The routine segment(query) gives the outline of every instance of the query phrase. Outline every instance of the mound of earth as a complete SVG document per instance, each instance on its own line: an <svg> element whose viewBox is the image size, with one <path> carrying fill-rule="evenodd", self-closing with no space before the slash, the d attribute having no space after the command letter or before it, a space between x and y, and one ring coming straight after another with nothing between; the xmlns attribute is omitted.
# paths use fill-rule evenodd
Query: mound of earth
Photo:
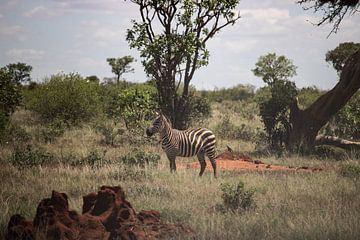
<svg viewBox="0 0 360 240"><path fill-rule="evenodd" d="M228 152L230 151L219 154L216 158L217 169L222 170L245 171L280 171L303 172L313 172L322 171L322 168L312 168L304 166L298 167L277 165L267 164L259 160L254 160L244 154L236 152ZM179 163L179 168L188 168L186 169L192 168L199 169L200 165L197 161L192 163ZM205 169L208 171L213 171L209 167ZM206 161L209 166L211 165L209 161Z"/></svg>
<svg viewBox="0 0 360 240"><path fill-rule="evenodd" d="M64 193L53 191L51 197L44 199L39 203L34 220L32 222L17 214L12 216L9 221L5 238L7 240L58 239L75 240L94 240L102 239L106 240L115 239L160 239L179 238L179 236L186 236L190 237L194 236L194 232L191 228L178 224L166 224L161 221L159 212L152 210L136 212L129 202L125 198L125 194L121 187L102 186L97 193L91 193L83 197L83 205L82 214L69 209L68 200L68 196Z"/></svg>

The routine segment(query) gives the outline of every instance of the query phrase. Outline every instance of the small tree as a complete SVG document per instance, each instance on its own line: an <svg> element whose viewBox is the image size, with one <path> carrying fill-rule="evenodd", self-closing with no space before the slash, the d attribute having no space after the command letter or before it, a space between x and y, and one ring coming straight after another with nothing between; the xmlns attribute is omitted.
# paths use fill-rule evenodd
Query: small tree
<svg viewBox="0 0 360 240"><path fill-rule="evenodd" d="M206 47L207 41L211 38L218 32L229 24L233 24L240 18L234 10L239 1L235 0L226 1L224 0L213 1L203 0L195 1L189 0L181 1L169 0L159 1L131 0L134 4L138 5L141 18L141 21L133 21L133 27L128 30L127 39L131 46L129 47L138 49L143 60L142 62L146 72L155 82L158 92L160 106L165 114L170 117L174 127L182 129L186 127L189 115L189 86L196 70L201 67L207 65L209 57L209 53ZM177 91L182 81L184 85L181 94Z"/></svg>
<svg viewBox="0 0 360 240"><path fill-rule="evenodd" d="M122 74L132 72L135 70L129 66L133 61L134 63L134 58L130 56L123 56L125 57L117 58L108 58L106 59L112 69L112 72L116 75L117 81L118 84L122 75Z"/></svg>
<svg viewBox="0 0 360 240"><path fill-rule="evenodd" d="M4 138L4 132L9 122L10 117L13 112L14 112L16 107L20 104L21 97L20 92L17 85L12 81L12 78L10 74L3 69L0 69L0 142L3 136Z"/></svg>
<svg viewBox="0 0 360 240"><path fill-rule="evenodd" d="M19 63L15 63L9 64L1 69L3 69L3 70L9 74L14 84L19 85L23 83L27 83L30 82L31 79L30 74L32 70L32 66L28 65L27 64L18 62Z"/></svg>
<svg viewBox="0 0 360 240"><path fill-rule="evenodd" d="M260 57L256 65L255 69L252 70L256 76L262 77L263 81L268 84L269 94L264 94L257 98L260 110L260 115L265 126L265 130L267 134L268 142L273 149L282 149L286 143L291 128L289 120L289 106L297 94L297 90L295 84L287 79L296 74L296 66L293 65L291 60L288 59L284 56L276 56L275 52Z"/></svg>

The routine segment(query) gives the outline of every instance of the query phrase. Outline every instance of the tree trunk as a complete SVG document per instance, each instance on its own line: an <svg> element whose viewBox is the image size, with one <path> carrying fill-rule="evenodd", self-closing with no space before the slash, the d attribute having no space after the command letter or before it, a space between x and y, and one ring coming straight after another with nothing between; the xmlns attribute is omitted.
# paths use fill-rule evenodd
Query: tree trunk
<svg viewBox="0 0 360 240"><path fill-rule="evenodd" d="M309 107L303 110L299 109L297 101L296 99L290 106L290 122L292 126L287 142L287 149L294 152L299 151L306 153L314 149L316 137L319 131L330 119L334 115L343 107L360 87L360 51L358 51L348 59L341 73L339 81L332 90L329 91L320 97Z"/></svg>

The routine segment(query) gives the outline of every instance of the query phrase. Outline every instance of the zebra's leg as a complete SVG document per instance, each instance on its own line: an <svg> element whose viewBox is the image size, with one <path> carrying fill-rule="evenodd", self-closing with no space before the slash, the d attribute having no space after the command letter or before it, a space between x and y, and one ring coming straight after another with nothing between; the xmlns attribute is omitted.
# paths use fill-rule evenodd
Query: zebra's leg
<svg viewBox="0 0 360 240"><path fill-rule="evenodd" d="M214 177L217 178L217 169L216 165L215 150L210 150L212 151L206 152L206 154L208 157L211 163L213 169Z"/></svg>
<svg viewBox="0 0 360 240"><path fill-rule="evenodd" d="M175 159L176 161L176 156L169 154L167 154L168 159L170 163L170 170L171 172L175 172L176 170L176 164Z"/></svg>
<svg viewBox="0 0 360 240"><path fill-rule="evenodd" d="M203 151L200 151L197 155L200 165L201 169L200 170L199 176L202 176L206 167L205 155Z"/></svg>

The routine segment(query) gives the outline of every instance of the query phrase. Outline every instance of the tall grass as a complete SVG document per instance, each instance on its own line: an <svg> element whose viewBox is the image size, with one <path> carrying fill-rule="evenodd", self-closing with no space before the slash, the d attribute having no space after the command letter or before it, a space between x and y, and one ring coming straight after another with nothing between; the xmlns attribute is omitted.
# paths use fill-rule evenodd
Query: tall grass
<svg viewBox="0 0 360 240"><path fill-rule="evenodd" d="M7 224L11 215L18 213L29 219L34 217L37 205L42 198L49 197L52 190L68 193L71 208L81 213L82 203L82 196L97 190L102 185L119 185L123 187L129 200L138 211L142 209L154 209L160 211L163 220L167 222L187 224L197 232L196 239L360 239L360 177L356 176L358 167L343 167L345 166L359 166L359 162L350 157L344 162L298 156L288 157L263 156L260 160L266 163L296 166L311 166L324 168L324 171L314 173L254 172L220 172L218 179L214 179L208 172L202 178L198 178L198 170L182 169L173 174L169 172L168 161L160 146L155 142L131 144L127 141L128 136L120 136L115 147L101 144L102 137L90 124L78 128L68 129L51 144L38 142L33 138L29 143L40 147L53 156L53 164L37 165L27 168L14 167L9 160L13 153L13 146L4 146L0 153L0 233L0 240L4 237ZM253 198L255 207L242 211L220 211L216 206L223 204L221 188L221 184L237 184L241 180L247 189L256 189ZM161 157L158 166L132 167L124 165L119 159L131 152L134 146L146 152L160 153ZM236 151L254 151L255 142L218 139L219 152L224 151L229 144ZM32 119L27 111L13 117L30 135L34 135L41 124L36 121L21 121L21 119ZM239 126L244 123L254 128L262 126L256 117L253 121L239 114L229 116L234 125ZM72 160L86 158L92 152L99 157L101 164L94 166L85 161L81 164L71 165ZM220 117L224 111L216 104L208 127L212 128L222 121ZM196 161L195 158L188 159L178 158L176 162L185 161Z"/></svg>

